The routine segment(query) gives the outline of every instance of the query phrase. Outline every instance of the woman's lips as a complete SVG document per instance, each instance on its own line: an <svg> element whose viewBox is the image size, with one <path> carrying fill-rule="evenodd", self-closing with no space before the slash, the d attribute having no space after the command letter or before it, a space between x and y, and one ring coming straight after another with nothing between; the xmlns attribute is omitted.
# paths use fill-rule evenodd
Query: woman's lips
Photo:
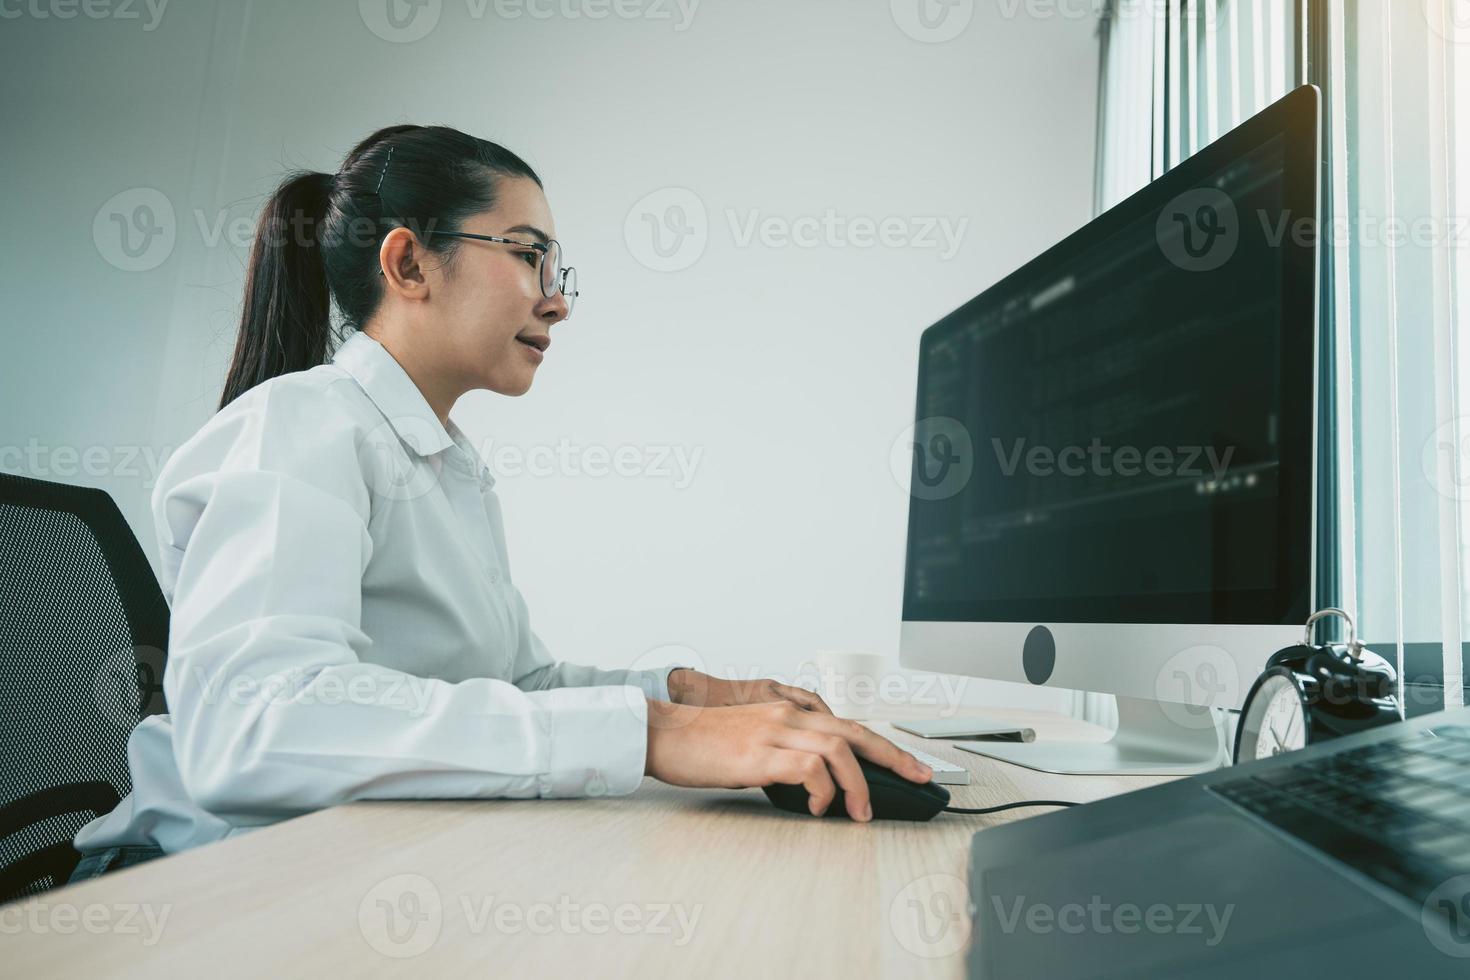
<svg viewBox="0 0 1470 980"><path fill-rule="evenodd" d="M543 352L537 345L530 341L516 338L518 343L520 343L535 363L541 363L545 356Z"/></svg>

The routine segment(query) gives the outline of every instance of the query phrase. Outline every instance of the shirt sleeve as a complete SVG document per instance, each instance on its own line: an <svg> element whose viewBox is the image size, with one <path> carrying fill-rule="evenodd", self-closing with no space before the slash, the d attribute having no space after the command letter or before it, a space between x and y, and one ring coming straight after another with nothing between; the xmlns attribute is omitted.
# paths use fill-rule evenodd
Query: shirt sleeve
<svg viewBox="0 0 1470 980"><path fill-rule="evenodd" d="M357 799L618 796L635 790L645 774L647 704L641 692L628 687L572 686L527 690L500 679L474 678L455 683L413 676L359 658L372 641L360 628L361 580L374 546L366 523L368 505L351 432L335 434L313 402L316 417L267 408L237 427L235 448L222 465L194 465L176 454L174 479L161 481L153 503L166 559L176 571L165 688L172 715L174 752L183 786L202 808L243 823L292 815ZM274 416L312 418L311 435L303 438L299 424L284 432Z"/></svg>

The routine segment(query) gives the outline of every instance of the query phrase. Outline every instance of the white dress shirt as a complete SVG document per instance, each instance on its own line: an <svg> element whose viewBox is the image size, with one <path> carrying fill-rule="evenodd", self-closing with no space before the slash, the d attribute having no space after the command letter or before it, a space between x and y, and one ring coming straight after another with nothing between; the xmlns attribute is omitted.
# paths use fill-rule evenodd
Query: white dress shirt
<svg viewBox="0 0 1470 980"><path fill-rule="evenodd" d="M74 841L81 850L151 842L172 853L321 808L357 799L569 797L630 794L645 775L647 697L666 700L669 670L604 670L555 662L530 626L526 603L511 579L494 479L453 421L442 425L410 377L380 343L355 331L327 364L266 381L234 400L171 456L152 495L165 593L172 609L164 692L171 712L139 722L127 743L133 790L116 809L84 826Z"/></svg>

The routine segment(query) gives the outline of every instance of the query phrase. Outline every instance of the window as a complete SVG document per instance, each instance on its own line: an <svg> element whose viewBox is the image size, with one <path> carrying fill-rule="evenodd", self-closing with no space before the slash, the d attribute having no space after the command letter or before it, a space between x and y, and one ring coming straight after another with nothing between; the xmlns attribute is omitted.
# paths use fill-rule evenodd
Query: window
<svg viewBox="0 0 1470 980"><path fill-rule="evenodd" d="M1318 604L1348 607L1372 647L1400 664L1410 714L1462 704L1469 677L1462 645L1470 638L1470 356L1464 337L1470 321L1470 0L1109 0L1099 32L1103 50L1097 186L1097 209L1108 208L1301 83L1312 82L1324 91L1323 308L1318 406L1320 410Z"/></svg>

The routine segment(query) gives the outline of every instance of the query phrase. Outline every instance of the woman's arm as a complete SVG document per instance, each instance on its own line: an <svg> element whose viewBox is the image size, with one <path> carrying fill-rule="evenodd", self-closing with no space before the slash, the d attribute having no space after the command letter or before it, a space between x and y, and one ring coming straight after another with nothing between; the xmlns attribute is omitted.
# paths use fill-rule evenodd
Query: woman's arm
<svg viewBox="0 0 1470 980"><path fill-rule="evenodd" d="M513 683L524 691L539 691L567 687L589 687L631 685L639 688L646 698L666 702L672 699L668 675L679 668L678 664L665 665L656 669L642 670L618 669L610 670L564 662L555 661L542 640L529 626L529 615L525 601L518 589L514 593L522 628L514 668Z"/></svg>
<svg viewBox="0 0 1470 980"><path fill-rule="evenodd" d="M323 413L321 402L277 391L260 414L222 434L227 452L207 437L174 455L154 495L154 510L173 583L169 659L163 682L172 714L174 752L183 786L202 807L242 824L364 798L575 796L630 793L641 781L645 764L647 700L625 687L573 688L528 692L502 680L478 678L456 683L417 677L360 658L373 641L361 629L361 579L374 547L366 525L366 500L341 491L343 472L354 473L356 439Z"/></svg>

